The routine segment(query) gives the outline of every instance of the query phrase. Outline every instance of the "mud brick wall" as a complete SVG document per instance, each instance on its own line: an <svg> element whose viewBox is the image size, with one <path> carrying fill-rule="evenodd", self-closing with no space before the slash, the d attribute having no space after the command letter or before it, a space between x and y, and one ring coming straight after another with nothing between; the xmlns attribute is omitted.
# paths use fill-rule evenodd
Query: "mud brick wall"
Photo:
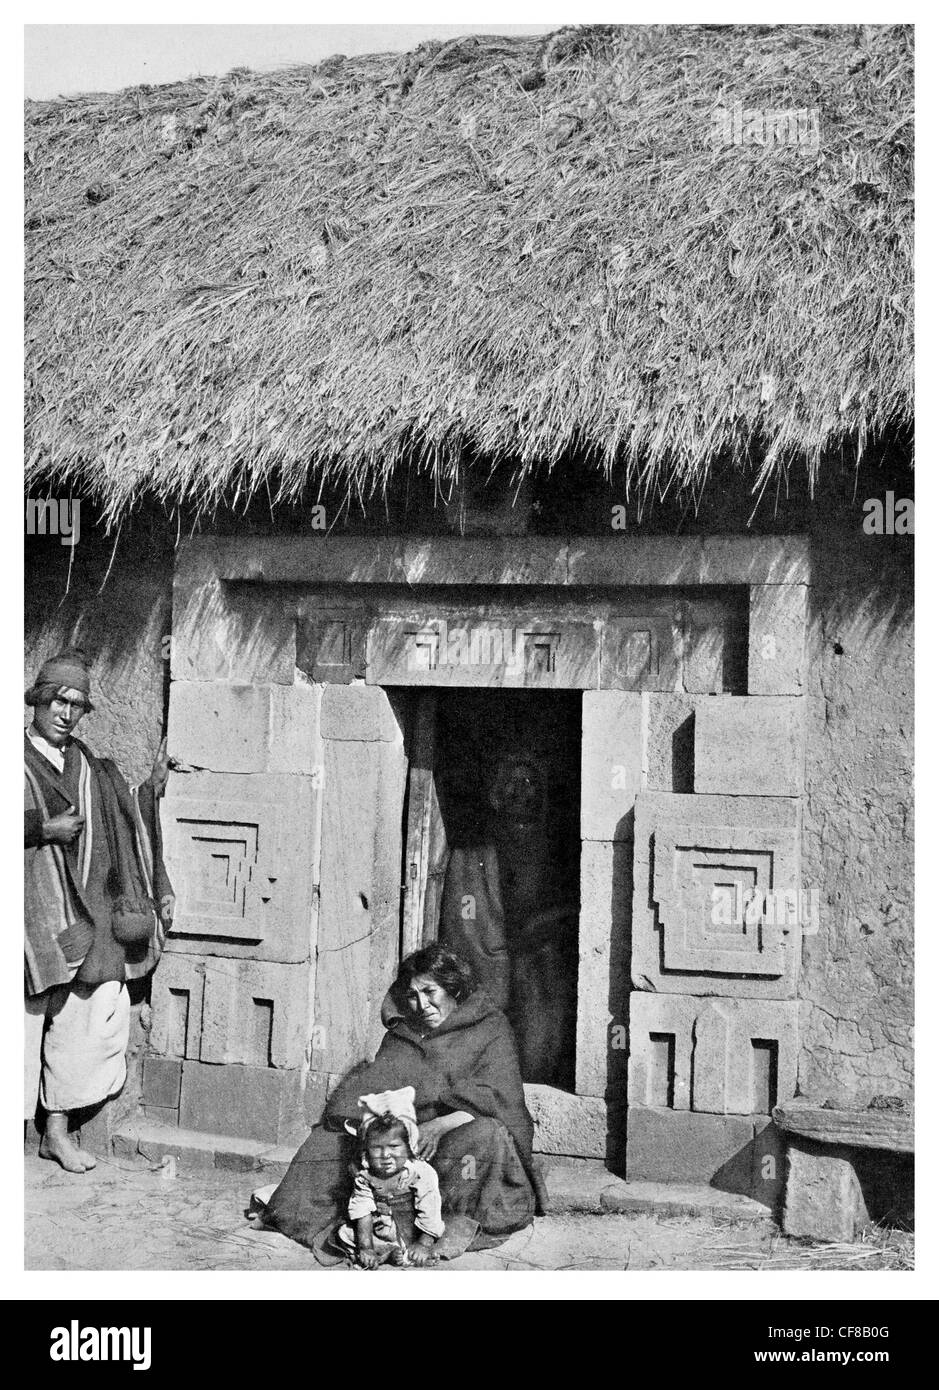
<svg viewBox="0 0 939 1390"><path fill-rule="evenodd" d="M80 646L91 659L94 711L83 720L78 733L94 752L113 757L129 781L136 783L147 777L163 731L165 711L164 691L169 672L169 637L171 626L172 556L161 551L124 557L105 579L108 559L91 539L78 541L72 575L68 582L68 547L28 537L25 612L24 690L42 661L65 646Z"/></svg>
<svg viewBox="0 0 939 1390"><path fill-rule="evenodd" d="M812 537L813 575L806 670L808 702L802 869L804 885L819 888L820 933L804 939L801 996L799 1081L803 1093L863 1107L876 1094L911 1097L913 1081L913 715L912 538L864 535L855 515Z"/></svg>

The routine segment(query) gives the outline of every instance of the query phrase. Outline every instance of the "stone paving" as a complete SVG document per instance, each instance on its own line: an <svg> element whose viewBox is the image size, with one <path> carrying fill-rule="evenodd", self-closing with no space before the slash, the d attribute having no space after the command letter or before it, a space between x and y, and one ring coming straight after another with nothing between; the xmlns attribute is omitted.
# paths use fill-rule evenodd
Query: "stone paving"
<svg viewBox="0 0 939 1390"><path fill-rule="evenodd" d="M69 1175L33 1153L26 1154L26 1268L30 1270L302 1270L325 1274L359 1272L321 1267L309 1251L277 1233L257 1231L243 1214L258 1175L214 1170L180 1172L170 1179L161 1168L121 1159L99 1159L97 1169L80 1176ZM443 1270L678 1270L806 1268L806 1245L782 1238L769 1222L717 1222L703 1217L560 1212L537 1220L532 1229L516 1234L496 1250L469 1254L439 1267Z"/></svg>

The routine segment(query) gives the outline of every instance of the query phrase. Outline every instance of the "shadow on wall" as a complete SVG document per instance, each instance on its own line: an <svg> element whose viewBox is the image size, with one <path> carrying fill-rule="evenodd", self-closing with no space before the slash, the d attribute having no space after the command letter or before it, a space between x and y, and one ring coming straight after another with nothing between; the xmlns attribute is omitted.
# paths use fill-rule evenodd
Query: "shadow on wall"
<svg viewBox="0 0 939 1390"><path fill-rule="evenodd" d="M83 722L78 733L95 752L113 757L132 783L146 777L164 730L169 667L168 637L171 619L172 550L163 545L122 542L109 573L113 544L84 533L75 549L70 581L68 574L70 547L59 545L57 538L27 537L25 585L25 689L41 662L65 645L82 647L91 661L94 710Z"/></svg>
<svg viewBox="0 0 939 1390"><path fill-rule="evenodd" d="M864 1107L876 1096L913 1096L913 723L914 717L913 536L864 529L868 499L881 499L887 522L893 499L912 496L911 478L867 469L851 501L823 497L811 531L813 573L808 634L808 695L802 879L805 886L819 890L819 932L804 938L801 986L799 1086L802 1094L841 1105Z"/></svg>

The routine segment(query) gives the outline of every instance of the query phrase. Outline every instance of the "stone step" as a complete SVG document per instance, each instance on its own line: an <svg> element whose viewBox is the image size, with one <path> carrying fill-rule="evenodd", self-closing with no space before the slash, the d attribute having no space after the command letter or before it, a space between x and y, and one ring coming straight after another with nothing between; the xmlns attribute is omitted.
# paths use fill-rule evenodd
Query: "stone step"
<svg viewBox="0 0 939 1390"><path fill-rule="evenodd" d="M702 1217L716 1223L764 1222L775 1226L772 1212L764 1205L745 1195L727 1192L702 1184L687 1184L647 1181L626 1181L607 1170L602 1163L595 1165L585 1162L543 1159L552 1213L580 1213L646 1215L662 1217Z"/></svg>
<svg viewBox="0 0 939 1390"><path fill-rule="evenodd" d="M601 1161L564 1159L540 1154L553 1214L577 1213L654 1215L661 1217L702 1217L717 1223L754 1222L774 1223L768 1208L750 1198L706 1186L648 1182L628 1182L610 1172ZM257 1186L278 1181L294 1155L295 1147L277 1146L244 1138L193 1131L141 1118L126 1122L111 1138L115 1156L142 1159L155 1166L167 1156L174 1157L180 1170L218 1169L258 1174Z"/></svg>
<svg viewBox="0 0 939 1390"><path fill-rule="evenodd" d="M214 1168L232 1171L262 1172L271 1180L276 1180L285 1172L296 1150L296 1146L277 1146L270 1143L232 1136L201 1132L139 1118L124 1123L112 1136L112 1150L116 1156L127 1158L139 1157L153 1164L158 1164L167 1156L175 1157L178 1167L183 1171Z"/></svg>

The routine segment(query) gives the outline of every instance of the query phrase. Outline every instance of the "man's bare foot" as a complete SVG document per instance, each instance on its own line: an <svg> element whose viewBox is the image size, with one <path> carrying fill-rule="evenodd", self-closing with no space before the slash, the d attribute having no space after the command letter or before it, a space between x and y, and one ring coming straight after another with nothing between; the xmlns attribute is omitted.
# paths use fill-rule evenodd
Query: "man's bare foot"
<svg viewBox="0 0 939 1390"><path fill-rule="evenodd" d="M59 1163L66 1171L77 1173L89 1170L96 1166L96 1160L92 1155L83 1153L69 1138L67 1126L67 1116L63 1111L48 1114L45 1131L39 1146L40 1157L51 1159Z"/></svg>

